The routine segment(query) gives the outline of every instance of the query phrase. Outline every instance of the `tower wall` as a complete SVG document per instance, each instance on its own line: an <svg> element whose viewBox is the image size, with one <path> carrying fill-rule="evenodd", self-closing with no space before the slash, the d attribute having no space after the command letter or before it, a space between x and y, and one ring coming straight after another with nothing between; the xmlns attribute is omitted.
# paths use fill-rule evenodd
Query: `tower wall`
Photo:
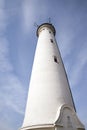
<svg viewBox="0 0 87 130"><path fill-rule="evenodd" d="M29 89L27 104L26 109L25 116L23 124L23 128L24 130L27 128L31 129L32 126L37 126L38 130L39 128L39 126L47 126L55 124L56 121L58 125L57 119L58 120L59 119L61 111L62 106L67 105L75 112L75 108L72 97L68 82L67 78L63 64L60 54L55 37L55 28L50 24L46 23L38 27L37 33L38 39L35 55L34 60L31 77Z"/></svg>

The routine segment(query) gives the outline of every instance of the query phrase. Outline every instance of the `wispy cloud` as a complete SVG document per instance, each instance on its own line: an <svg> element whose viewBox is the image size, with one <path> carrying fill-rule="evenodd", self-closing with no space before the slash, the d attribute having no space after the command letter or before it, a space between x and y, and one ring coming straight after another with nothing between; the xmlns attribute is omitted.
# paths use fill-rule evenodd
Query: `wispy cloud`
<svg viewBox="0 0 87 130"><path fill-rule="evenodd" d="M72 86L75 86L79 81L82 75L82 71L85 66L87 63L87 56L86 58L87 53L87 49L84 47L85 48L81 48L81 49L77 55L77 57L72 68L70 79Z"/></svg>
<svg viewBox="0 0 87 130"><path fill-rule="evenodd" d="M74 36L70 34L70 32L69 31L65 29L66 30L66 34L64 31L63 33L64 29L63 31L61 29L61 31L58 38L59 44L58 42L61 52L63 58L64 58L68 57L66 56L70 54L73 48L73 46L72 41ZM68 38L68 36L69 36L69 37Z"/></svg>
<svg viewBox="0 0 87 130"><path fill-rule="evenodd" d="M26 97L25 96L27 95L23 86L20 81L16 75L12 74L12 72L10 73L7 72L6 74L4 71L4 74L0 75L0 77L2 76L2 79L1 77L0 80L0 98L3 100L0 100L0 115L2 118L2 120L0 122L1 126L0 124L0 129L5 130L11 129L15 130L16 126L15 127L14 124L18 119L16 119L17 117L17 115L22 116L24 115L24 108L25 110L24 106ZM2 122L6 122L5 126L4 127L4 123ZM12 128L12 124L14 127L15 128ZM18 122L20 122L19 120Z"/></svg>
<svg viewBox="0 0 87 130"><path fill-rule="evenodd" d="M47 7L45 3L42 1L38 0L34 1L36 0L28 1L30 0L25 0L24 2L23 0L22 7L22 13L21 11L22 15L21 14L22 18L21 16L22 27L24 32L28 32L31 28L32 27L33 27L35 23L40 24L42 23L38 23L38 21L41 22L47 22L42 20L45 20L43 19L47 20L49 17L48 11L50 7Z"/></svg>
<svg viewBox="0 0 87 130"><path fill-rule="evenodd" d="M24 0L26 1L23 1L22 8L22 16L21 14L22 18L21 16L22 27L24 32L28 32L30 29L32 25L34 25L35 20L34 22L36 15L35 17L35 12L36 6L35 8L35 3L28 0Z"/></svg>
<svg viewBox="0 0 87 130"><path fill-rule="evenodd" d="M9 118L8 115L6 113L6 108L8 108L12 111L14 111L19 114L23 116L24 110L22 103L26 101L24 101L25 99L25 95L26 95L22 84L20 80L16 75L15 73L14 75L14 68L10 60L10 56L9 52L10 52L9 46L9 42L6 37L5 30L6 32L8 22L7 17L9 14L6 13L5 6L5 2L4 0L0 0L0 99L1 97L0 104L0 116L2 116L2 121L0 121L0 129L5 130L12 130L11 125L11 123L10 125L12 119L10 118L12 118L9 114ZM2 123L5 122L6 122L6 124ZM21 100L23 101L21 102L20 102ZM21 99L23 98L23 100Z"/></svg>
<svg viewBox="0 0 87 130"><path fill-rule="evenodd" d="M24 112L24 109L22 105L23 102L24 104L25 100L25 96L26 94L22 85L20 81L17 77L16 75L15 77L15 75L11 73L8 73L4 75L4 78L1 78L2 82L1 80L0 84L2 84L1 88L1 92L0 92L2 96L2 100L5 100L3 101L5 106L9 106L11 108L15 111L21 114L25 113ZM22 102L20 102L21 100L22 98Z"/></svg>
<svg viewBox="0 0 87 130"><path fill-rule="evenodd" d="M0 38L0 71L3 72L12 71L13 69L13 68L10 62L9 61L9 45L7 39L6 40L5 36L1 37Z"/></svg>

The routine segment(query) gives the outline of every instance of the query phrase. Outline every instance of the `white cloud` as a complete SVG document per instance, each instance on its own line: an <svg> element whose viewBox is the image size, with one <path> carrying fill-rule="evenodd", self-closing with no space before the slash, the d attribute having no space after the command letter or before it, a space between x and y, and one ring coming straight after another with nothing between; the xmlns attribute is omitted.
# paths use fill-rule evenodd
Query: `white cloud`
<svg viewBox="0 0 87 130"><path fill-rule="evenodd" d="M13 124L10 122L14 122L15 123L17 119L15 121L15 116L19 115L20 115L19 117L24 115L24 111L25 107L24 109L25 104L26 96L27 95L25 90L26 90L21 83L17 76L9 72L5 73L4 71L4 73L0 79L0 100L1 98L0 103L0 117L1 115L0 124L3 124L1 125L0 125L0 129L5 130L6 130L10 129L12 130L12 129L11 128ZM4 123L5 121L5 127L4 125L3 121ZM14 130L16 128L13 128L13 130ZM15 115L14 114L15 112ZM17 115L16 114L17 112ZM6 128L7 126L7 129Z"/></svg>
<svg viewBox="0 0 87 130"><path fill-rule="evenodd" d="M26 1L23 1L22 8L22 15L21 13L22 18L21 19L22 23L22 27L24 32L28 32L32 25L34 25L35 20L34 22L35 18L35 12L36 6L35 8L35 3L32 2L28 0L24 0Z"/></svg>
<svg viewBox="0 0 87 130"><path fill-rule="evenodd" d="M1 72L10 71L13 69L12 66L8 60L9 55L8 54L9 49L9 45L7 40L5 36L5 32L7 24L7 19L6 21L7 15L4 8L5 5L5 1L4 0L0 0L0 70Z"/></svg>
<svg viewBox="0 0 87 130"><path fill-rule="evenodd" d="M0 79L0 83L1 89L0 93L2 101L0 103L0 110L3 110L4 106L6 108L8 106L12 109L20 114L23 114L24 110L23 105L22 103L24 103L24 99L25 93L24 89L20 81L16 75L14 75L13 71L13 67L10 61L9 56L9 44L7 40L6 41L5 37L1 37L3 38L0 38L0 73L1 71ZM19 102L21 101L22 99L22 102Z"/></svg>
<svg viewBox="0 0 87 130"><path fill-rule="evenodd" d="M5 2L4 0L0 0L0 88L1 88L0 92L0 96L2 100L0 102L0 113L4 108L4 107L6 108L8 106L13 110L19 113L19 114L23 114L24 109L22 105L23 101L24 103L25 97L24 99L25 92L21 82L16 75L15 75L13 70L14 70L12 63L10 62L9 47L9 42L6 38L5 33L7 25L7 21L8 22L6 18L8 17L6 16L10 14L6 14L5 6ZM22 98L23 98L22 102L20 102ZM3 129L5 129L4 127Z"/></svg>
<svg viewBox="0 0 87 130"><path fill-rule="evenodd" d="M9 59L9 46L8 42L5 37L1 37L0 40L0 70L1 72L12 71L13 69L12 65L11 64L8 59Z"/></svg>
<svg viewBox="0 0 87 130"><path fill-rule="evenodd" d="M6 97L5 101L6 99L6 105L11 107L12 109L21 114L24 114L24 108L23 104L25 103L25 97L26 93L24 88L17 76L16 76L13 74L9 74L5 80L6 84L4 86L4 91L6 91L5 95L3 95L9 98L7 99ZM9 94L10 92L10 96Z"/></svg>
<svg viewBox="0 0 87 130"><path fill-rule="evenodd" d="M87 49L85 47L83 48L78 52L77 59L76 59L72 68L70 79L72 86L76 85L79 81L82 74L80 74L84 71L82 71L84 67L87 63L87 55L86 57L87 53Z"/></svg>
<svg viewBox="0 0 87 130"><path fill-rule="evenodd" d="M71 51L73 48L72 39L73 41L73 35L71 35L68 31L67 29L66 33L61 30L59 40L58 38L59 44L59 46L61 50L62 57L64 58L71 53ZM68 36L69 36L69 37L68 38Z"/></svg>
<svg viewBox="0 0 87 130"><path fill-rule="evenodd" d="M48 19L49 16L48 11L49 9L43 1L41 3L41 0L35 0L37 1L33 0L31 1L29 0L24 0L22 4L22 8L21 17L22 26L24 33L29 32L29 31L31 28L32 26L33 28L35 23L39 24L41 23L36 23L39 21L40 22L45 19Z"/></svg>

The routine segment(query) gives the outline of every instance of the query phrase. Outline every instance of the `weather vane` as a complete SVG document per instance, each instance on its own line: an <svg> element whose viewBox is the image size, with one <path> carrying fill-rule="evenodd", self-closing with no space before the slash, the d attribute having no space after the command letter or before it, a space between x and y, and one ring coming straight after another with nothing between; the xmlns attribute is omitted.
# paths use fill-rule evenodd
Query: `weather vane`
<svg viewBox="0 0 87 130"><path fill-rule="evenodd" d="M36 27L40 26L35 22L34 25Z"/></svg>
<svg viewBox="0 0 87 130"><path fill-rule="evenodd" d="M51 18L49 16L48 21L49 19L49 23L51 23Z"/></svg>

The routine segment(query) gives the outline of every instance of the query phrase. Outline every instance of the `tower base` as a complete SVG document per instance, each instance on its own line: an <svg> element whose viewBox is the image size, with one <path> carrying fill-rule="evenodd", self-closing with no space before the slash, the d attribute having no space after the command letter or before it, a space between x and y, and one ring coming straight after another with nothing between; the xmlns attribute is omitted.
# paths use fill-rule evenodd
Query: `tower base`
<svg viewBox="0 0 87 130"><path fill-rule="evenodd" d="M58 111L56 121L52 124L42 124L38 125L28 126L21 128L21 130L85 130L84 126L80 121L77 116L76 113L72 108L67 105L63 105Z"/></svg>
<svg viewBox="0 0 87 130"><path fill-rule="evenodd" d="M73 109L67 105L63 105L60 109L60 113L58 118L55 123L55 130L85 130L84 126L80 121L77 116L75 111L73 110L75 109Z"/></svg>

